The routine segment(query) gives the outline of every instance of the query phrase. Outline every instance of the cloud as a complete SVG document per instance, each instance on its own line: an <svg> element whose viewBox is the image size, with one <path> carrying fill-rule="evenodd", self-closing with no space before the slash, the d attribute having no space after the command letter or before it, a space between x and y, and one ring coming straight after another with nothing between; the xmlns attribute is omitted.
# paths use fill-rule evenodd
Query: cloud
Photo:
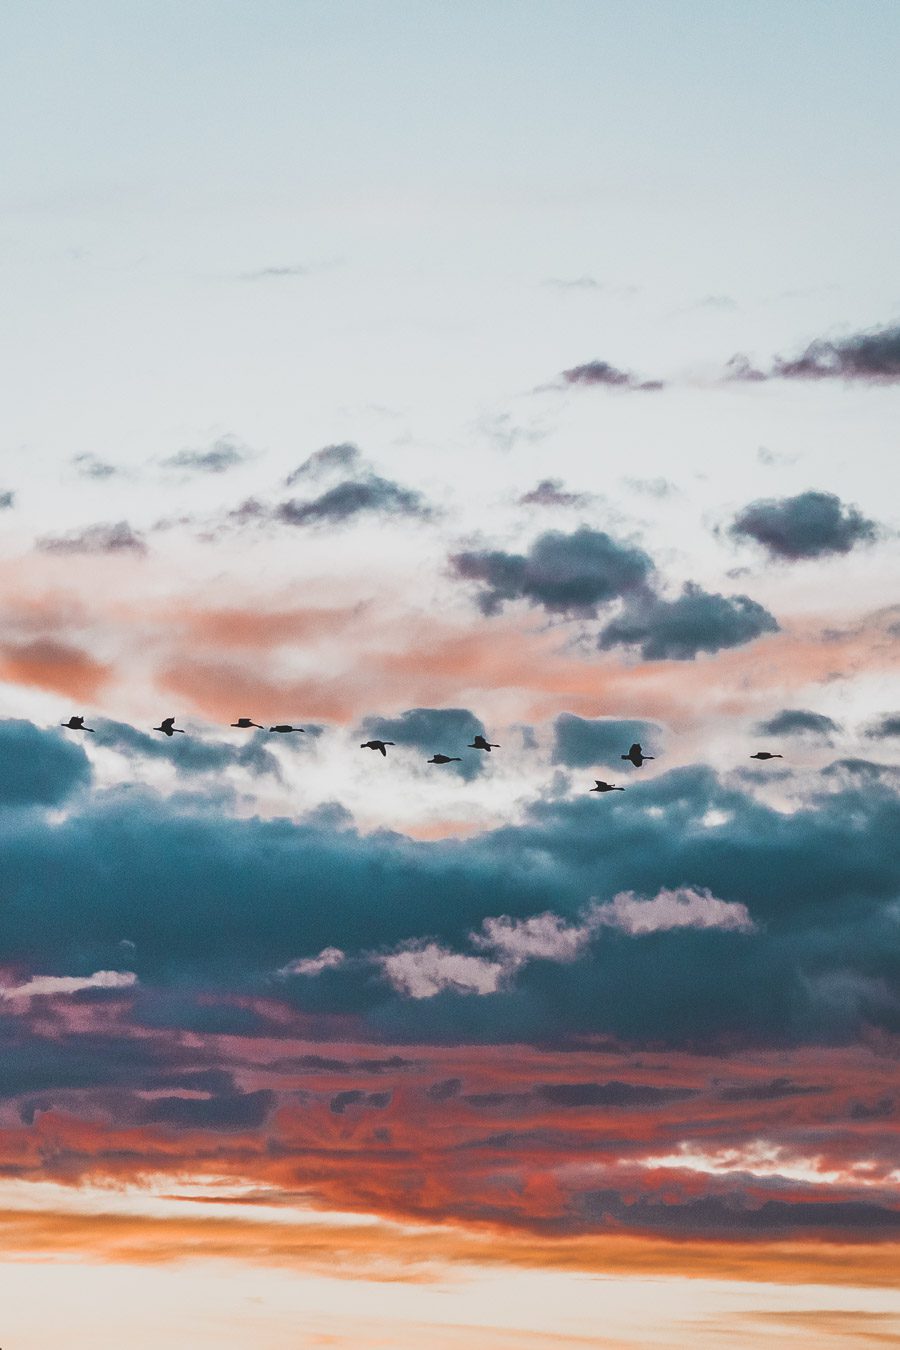
<svg viewBox="0 0 900 1350"><path fill-rule="evenodd" d="M473 944L477 947L495 952L508 967L514 968L528 960L543 959L566 963L574 960L583 949L590 937L590 926L569 925L558 914L544 913L521 920L516 920L506 916L485 919L480 933L472 935Z"/></svg>
<svg viewBox="0 0 900 1350"><path fill-rule="evenodd" d="M649 1107L657 1107L696 1096L695 1090L688 1088L653 1086L612 1081L604 1083L589 1082L544 1084L537 1087L537 1095L551 1105L566 1108L595 1107L643 1110Z"/></svg>
<svg viewBox="0 0 900 1350"><path fill-rule="evenodd" d="M432 1083L426 1090L426 1096L433 1101L443 1102L458 1096L463 1086L461 1078L449 1078Z"/></svg>
<svg viewBox="0 0 900 1350"><path fill-rule="evenodd" d="M661 730L657 724L645 721L604 718L600 719L585 719L569 713L562 713L555 720L552 762L576 768L589 768L596 765L615 767L621 765L621 757L633 742L639 742L650 754L658 741Z"/></svg>
<svg viewBox="0 0 900 1350"><path fill-rule="evenodd" d="M0 491L0 510L8 510L13 508L15 504L15 492L10 490Z"/></svg>
<svg viewBox="0 0 900 1350"><path fill-rule="evenodd" d="M709 929L747 933L753 933L755 926L744 903L723 901L712 895L708 889L683 886L675 889L663 889L652 899L640 898L630 891L619 893L607 904L594 906L589 917L592 926L610 926L632 935L671 931L678 928Z"/></svg>
<svg viewBox="0 0 900 1350"><path fill-rule="evenodd" d="M73 457L71 462L80 476L96 480L105 480L111 477L121 474L122 470L115 465L101 459L90 453L82 453Z"/></svg>
<svg viewBox="0 0 900 1350"><path fill-rule="evenodd" d="M778 631L779 626L773 615L762 606L745 595L726 596L705 591L695 583L688 581L677 599L671 601L658 597L627 606L621 615L608 624L599 634L598 645L603 650L617 645L638 646L645 660L690 660L702 652L712 652L745 644L766 633Z"/></svg>
<svg viewBox="0 0 900 1350"><path fill-rule="evenodd" d="M891 384L900 382L900 325L894 324L861 332L837 339L817 339L811 342L799 356L787 359L777 355L768 369L762 369L753 365L745 355L737 354L726 365L726 380L758 382L772 379L807 380L841 379L847 382L859 381L874 384Z"/></svg>
<svg viewBox="0 0 900 1350"><path fill-rule="evenodd" d="M146 1104L142 1112L143 1121L148 1124L160 1124L180 1129L211 1130L256 1130L263 1124L276 1103L276 1095L267 1089L250 1093L236 1092L202 1098L192 1098L177 1096L155 1098Z"/></svg>
<svg viewBox="0 0 900 1350"><path fill-rule="evenodd" d="M795 709L784 709L756 725L756 730L759 734L775 736L784 735L808 735L830 743L832 734L841 732L841 726L826 715L807 710Z"/></svg>
<svg viewBox="0 0 900 1350"><path fill-rule="evenodd" d="M820 1085L808 1085L795 1083L785 1076L780 1076L765 1082L734 1086L724 1089L720 1094L721 1100L732 1102L755 1101L781 1101L792 1097L818 1095L825 1093L829 1089Z"/></svg>
<svg viewBox="0 0 900 1350"><path fill-rule="evenodd" d="M676 495L680 491L670 480L660 477L650 479L626 478L623 482L634 492L660 500Z"/></svg>
<svg viewBox="0 0 900 1350"><path fill-rule="evenodd" d="M242 274L240 280L253 281L272 279L299 278L308 276L311 268L301 265L275 265L248 272Z"/></svg>
<svg viewBox="0 0 900 1350"><path fill-rule="evenodd" d="M437 752L461 756L461 762L443 766L444 770L454 771L466 781L470 781L482 773L486 760L484 753L467 748L477 734L486 735L484 724L470 710L459 708L416 708L407 710L393 718L373 716L366 718L357 730L361 740L379 739L414 748L429 756Z"/></svg>
<svg viewBox="0 0 900 1350"><path fill-rule="evenodd" d="M46 689L79 699L93 699L112 675L111 667L98 661L76 646L49 638L40 638L27 642L0 644L0 674L5 680Z"/></svg>
<svg viewBox="0 0 900 1350"><path fill-rule="evenodd" d="M433 513L421 494L373 473L363 478L345 480L326 490L316 498L304 500L290 499L281 503L272 510L271 517L281 523L293 526L307 526L342 523L361 514L368 513L389 517L408 516L429 520Z"/></svg>
<svg viewBox="0 0 900 1350"><path fill-rule="evenodd" d="M234 438L225 436L218 439L206 450L196 450L184 449L161 461L164 467L208 474L220 474L245 462L251 457L248 448Z"/></svg>
<svg viewBox="0 0 900 1350"><path fill-rule="evenodd" d="M432 998L446 989L456 993L482 995L496 992L507 970L506 966L501 962L455 952L437 943L424 941L413 943L397 951L378 958L378 963L391 986L400 993L417 1000Z"/></svg>
<svg viewBox="0 0 900 1350"><path fill-rule="evenodd" d="M346 471L362 467L362 457L358 446L349 442L328 445L313 453L285 479L285 486L289 487L302 480L309 478L316 479L336 470Z"/></svg>
<svg viewBox="0 0 900 1350"><path fill-rule="evenodd" d="M341 949L334 947L326 947L317 956L293 961L282 968L277 974L284 976L294 975L313 976L320 974L323 970L334 969L342 965L346 959L345 954Z"/></svg>
<svg viewBox="0 0 900 1350"><path fill-rule="evenodd" d="M633 373L620 370L605 361L596 360L562 371L562 378L568 385L615 388L642 391L657 391L664 388L664 382L657 380L639 380Z"/></svg>
<svg viewBox="0 0 900 1350"><path fill-rule="evenodd" d="M330 1103L330 1111L334 1114L344 1114L350 1106L359 1106L370 1109L384 1109L390 1104L392 1096L390 1091L369 1093L356 1089L340 1091L332 1097Z"/></svg>
<svg viewBox="0 0 900 1350"><path fill-rule="evenodd" d="M506 602L522 599L551 611L581 617L595 617L599 607L621 596L645 592L654 566L650 557L639 547L619 542L603 532L582 527L569 535L554 531L544 533L535 540L527 554L514 554L496 550L476 550L457 553L449 561L459 579L480 583L477 601L483 613L490 615L499 611Z"/></svg>
<svg viewBox="0 0 900 1350"><path fill-rule="evenodd" d="M543 479L532 489L517 500L520 505L535 505L551 507L567 507L584 506L592 500L591 494L569 492L565 490L561 479Z"/></svg>
<svg viewBox="0 0 900 1350"><path fill-rule="evenodd" d="M772 557L792 561L834 554L845 554L858 544L871 542L878 536L875 522L864 517L857 508L843 504L835 494L808 490L797 496L779 499L760 499L751 503L738 514L729 528L729 534L738 539L749 538L762 545Z"/></svg>
<svg viewBox="0 0 900 1350"><path fill-rule="evenodd" d="M277 757L268 747L269 741L265 732L256 732L238 746L227 742L206 740L198 736L190 735L168 738L142 731L128 724L105 720L97 723L92 745L113 750L132 759L143 757L169 761L179 774L217 773L231 767L242 768L255 775L269 774L281 778L281 768Z"/></svg>
<svg viewBox="0 0 900 1350"><path fill-rule="evenodd" d="M875 739L900 737L900 713L884 714L878 721L871 724L865 729L864 733L867 738Z"/></svg>
<svg viewBox="0 0 900 1350"><path fill-rule="evenodd" d="M39 537L35 546L43 552L62 554L84 554L93 555L130 553L140 555L147 553L147 545L142 535L133 529L127 521L123 520L116 523L105 523L92 525L79 530L73 530L61 535Z"/></svg>
<svg viewBox="0 0 900 1350"><path fill-rule="evenodd" d="M46 732L23 720L0 720L0 753L4 768L0 780L0 806L12 807L30 805L45 807L58 806L79 789L86 788L91 782L90 762L81 746L66 740L62 732Z"/></svg>
<svg viewBox="0 0 900 1350"><path fill-rule="evenodd" d="M115 990L132 988L138 979L133 972L122 972L102 970L85 977L49 976L35 976L19 986L0 986L0 998L11 1000L65 996L89 990Z"/></svg>

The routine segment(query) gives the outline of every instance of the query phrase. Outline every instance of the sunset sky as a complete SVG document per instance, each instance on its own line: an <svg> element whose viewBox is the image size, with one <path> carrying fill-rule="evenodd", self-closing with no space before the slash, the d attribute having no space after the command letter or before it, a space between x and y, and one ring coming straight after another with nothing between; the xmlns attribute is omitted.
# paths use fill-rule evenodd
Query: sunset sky
<svg viewBox="0 0 900 1350"><path fill-rule="evenodd" d="M900 1339L900 618L898 526L900 17L891 0L477 0L190 0L6 0L0 36L0 348L3 376L0 475L0 1335L3 1350L247 1350L576 1350L876 1347ZM640 769L622 759L634 741L651 757Z"/></svg>

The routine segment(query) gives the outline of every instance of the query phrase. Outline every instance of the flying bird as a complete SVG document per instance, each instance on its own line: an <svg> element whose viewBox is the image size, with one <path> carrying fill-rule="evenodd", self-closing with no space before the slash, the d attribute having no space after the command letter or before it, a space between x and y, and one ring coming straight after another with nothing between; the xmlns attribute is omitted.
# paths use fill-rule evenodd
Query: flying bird
<svg viewBox="0 0 900 1350"><path fill-rule="evenodd" d="M367 748L378 751L386 758L386 746L396 744L392 742L387 742L380 740L371 740L361 744L360 748Z"/></svg>
<svg viewBox="0 0 900 1350"><path fill-rule="evenodd" d="M624 760L628 760L636 767L641 767L644 761L654 759L655 757L643 754L640 743L635 743L630 748L629 752L620 756Z"/></svg>
<svg viewBox="0 0 900 1350"><path fill-rule="evenodd" d="M468 748L473 748L489 752L494 748L502 748L498 745L487 742L485 737L480 734L476 734L472 743L469 743Z"/></svg>
<svg viewBox="0 0 900 1350"><path fill-rule="evenodd" d="M252 727L263 729L260 725L253 722L250 718L244 717L239 717L236 722L230 725L234 727L245 729Z"/></svg>
<svg viewBox="0 0 900 1350"><path fill-rule="evenodd" d="M441 764L445 764L451 762L461 762L461 757L450 757L440 753L433 755L433 758L427 761L428 763Z"/></svg>
<svg viewBox="0 0 900 1350"><path fill-rule="evenodd" d="M90 732L93 733L95 729L84 726L84 716L72 715L66 723L61 724L63 727L74 730Z"/></svg>
<svg viewBox="0 0 900 1350"><path fill-rule="evenodd" d="M269 728L269 732L285 733L296 732L304 732L305 729L292 726L293 725L281 724Z"/></svg>
<svg viewBox="0 0 900 1350"><path fill-rule="evenodd" d="M596 786L589 791L603 793L614 791L624 791L624 787L618 787L605 782L601 780L595 780Z"/></svg>
<svg viewBox="0 0 900 1350"><path fill-rule="evenodd" d="M768 760L776 758L783 758L783 755L770 752L760 751L750 756L750 758L758 760Z"/></svg>
<svg viewBox="0 0 900 1350"><path fill-rule="evenodd" d="M161 725L152 729L158 731L169 737L176 733L185 734L183 730L174 726L175 717L169 717L162 720Z"/></svg>

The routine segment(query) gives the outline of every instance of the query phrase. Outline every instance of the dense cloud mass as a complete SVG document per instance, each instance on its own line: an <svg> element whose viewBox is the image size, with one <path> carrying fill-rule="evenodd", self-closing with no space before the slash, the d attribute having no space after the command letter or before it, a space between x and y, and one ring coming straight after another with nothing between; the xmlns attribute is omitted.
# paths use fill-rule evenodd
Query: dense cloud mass
<svg viewBox="0 0 900 1350"><path fill-rule="evenodd" d="M878 532L874 521L865 518L855 507L844 505L836 495L817 491L808 491L793 497L778 499L761 499L751 503L738 514L730 527L731 536L740 539L749 538L762 545L772 557L790 561L820 557L830 554L847 554L855 545L874 541Z"/></svg>
<svg viewBox="0 0 900 1350"><path fill-rule="evenodd" d="M891 714L886 714L866 728L865 735L871 739L900 737L900 712Z"/></svg>
<svg viewBox="0 0 900 1350"><path fill-rule="evenodd" d="M766 735L804 735L817 738L829 743L833 734L840 732L840 725L828 716L808 710L796 709L784 709L756 725L757 732Z"/></svg>
<svg viewBox="0 0 900 1350"><path fill-rule="evenodd" d="M90 764L82 748L65 740L63 732L43 732L29 722L21 720L0 720L0 754L3 764L3 772L0 776L0 806L19 806L32 805L48 807L62 804L77 788L88 786L91 780Z"/></svg>
<svg viewBox="0 0 900 1350"><path fill-rule="evenodd" d="M743 354L736 355L726 364L726 378L733 381L760 382L772 379L815 380L840 379L849 382L866 382L872 384L892 384L900 381L900 325L893 325L834 339L817 339L811 342L799 356L792 358L776 357L768 370L756 366Z"/></svg>
<svg viewBox="0 0 900 1350"><path fill-rule="evenodd" d="M595 617L599 607L618 597L645 591L653 569L651 558L640 547L619 542L606 533L583 527L568 535L557 531L546 532L536 539L527 554L514 554L497 550L477 550L461 552L451 557L451 565L459 578L480 583L477 599L482 612L488 615L498 612L506 602L522 599L549 611L584 617Z"/></svg>
<svg viewBox="0 0 900 1350"><path fill-rule="evenodd" d="M657 597L637 605L626 606L622 614L604 627L598 638L598 645L604 649L619 645L638 647L645 660L690 660L701 652L710 652L745 644L764 634L777 631L779 626L774 616L761 605L745 595L728 596L707 592L694 583L686 583L679 598L672 601Z"/></svg>
<svg viewBox="0 0 900 1350"><path fill-rule="evenodd" d="M554 733L553 762L576 768L587 768L597 765L620 767L622 756L633 742L640 742L647 754L654 754L661 728L655 723L631 719L587 719L564 712L554 720Z"/></svg>
<svg viewBox="0 0 900 1350"><path fill-rule="evenodd" d="M416 708L407 710L394 718L372 716L366 719L359 728L360 740L377 739L417 749L426 757L439 753L461 757L462 762L441 766L443 770L454 772L466 780L476 777L483 769L484 753L467 748L477 735L485 735L484 725L471 711L459 708Z"/></svg>
<svg viewBox="0 0 900 1350"><path fill-rule="evenodd" d="M62 554L146 554L147 546L141 533L134 530L126 520L115 523L101 523L57 535L43 536L36 541L37 548L43 552Z"/></svg>

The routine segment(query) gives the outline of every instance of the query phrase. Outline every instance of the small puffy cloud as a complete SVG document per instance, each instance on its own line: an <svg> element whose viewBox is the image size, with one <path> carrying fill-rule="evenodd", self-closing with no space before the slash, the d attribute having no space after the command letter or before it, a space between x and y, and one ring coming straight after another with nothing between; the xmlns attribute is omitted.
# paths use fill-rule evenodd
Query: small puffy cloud
<svg viewBox="0 0 900 1350"><path fill-rule="evenodd" d="M289 487L305 479L316 479L336 470L347 472L362 466L362 457L359 448L354 443L344 442L328 445L314 452L285 479L285 486Z"/></svg>
<svg viewBox="0 0 900 1350"><path fill-rule="evenodd" d="M759 734L775 736L805 735L815 737L830 742L831 734L840 732L841 728L839 724L825 715L802 709L784 709L757 725L756 730Z"/></svg>
<svg viewBox="0 0 900 1350"><path fill-rule="evenodd" d="M591 494L567 492L561 479L543 479L532 489L518 499L519 505L534 505L550 507L573 507L587 505L592 499Z"/></svg>
<svg viewBox="0 0 900 1350"><path fill-rule="evenodd" d="M116 466L90 453L82 453L73 457L71 462L79 476L96 480L104 480L120 474L121 470Z"/></svg>
<svg viewBox="0 0 900 1350"><path fill-rule="evenodd" d="M334 969L342 965L345 960L345 953L339 948L330 946L325 948L315 957L297 959L280 969L278 973L282 976L298 975L305 976L315 976L328 969Z"/></svg>
<svg viewBox="0 0 900 1350"><path fill-rule="evenodd" d="M449 1078L432 1083L426 1090L426 1096L431 1100L440 1102L449 1100L458 1095L463 1087L461 1078Z"/></svg>
<svg viewBox="0 0 900 1350"><path fill-rule="evenodd" d="M413 942L395 952L376 958L387 980L396 991L414 999L430 998L446 990L464 994L484 995L494 993L498 990L507 968L501 961L492 961L482 957L455 952L437 942Z"/></svg>
<svg viewBox="0 0 900 1350"><path fill-rule="evenodd" d="M98 555L107 554L146 554L147 546L142 535L133 529L126 520L115 523L102 523L54 536L43 536L36 541L36 548L45 553Z"/></svg>
<svg viewBox="0 0 900 1350"><path fill-rule="evenodd" d="M344 480L312 499L290 499L276 506L271 514L276 521L293 526L309 526L341 523L362 514L372 514L390 517L405 515L427 520L433 514L421 494L375 474L370 474L362 478Z"/></svg>
<svg viewBox="0 0 900 1350"><path fill-rule="evenodd" d="M504 916L484 919L481 933L472 935L473 943L477 948L494 951L507 965L516 966L530 960L543 959L564 963L573 961L583 949L590 937L590 926L569 925L559 916L552 913L546 913L518 920Z"/></svg>
<svg viewBox="0 0 900 1350"><path fill-rule="evenodd" d="M751 539L764 547L773 558L792 561L818 557L830 554L845 554L858 544L871 542L878 536L875 521L865 518L856 507L846 505L834 494L815 491L808 491L796 496L778 499L760 499L751 503L737 515L729 528L729 534L738 539Z"/></svg>
<svg viewBox="0 0 900 1350"><path fill-rule="evenodd" d="M184 449L162 461L164 467L208 474L220 474L244 462L250 457L248 448L231 436L217 439L207 450L198 450Z"/></svg>
<svg viewBox="0 0 900 1350"><path fill-rule="evenodd" d="M623 371L603 360L596 360L562 371L562 378L568 385L617 388L641 391L657 391L664 387L663 382L658 380L642 381L631 372Z"/></svg>
<svg viewBox="0 0 900 1350"><path fill-rule="evenodd" d="M481 611L488 615L498 612L506 602L523 599L548 611L583 617L595 617L599 606L626 595L645 592L653 569L652 560L640 547L620 542L603 532L583 527L568 535L555 530L544 533L535 540L527 554L514 554L497 550L478 550L459 552L449 560L457 578L481 584L477 599Z"/></svg>
<svg viewBox="0 0 900 1350"><path fill-rule="evenodd" d="M385 1109L390 1103L393 1094L389 1091L368 1093L358 1089L340 1091L332 1097L330 1103L330 1109L333 1114L344 1114L348 1107L355 1106L372 1109Z"/></svg>
<svg viewBox="0 0 900 1350"><path fill-rule="evenodd" d="M13 508L15 503L15 493L10 490L0 491L0 510L8 510Z"/></svg>
<svg viewBox="0 0 900 1350"><path fill-rule="evenodd" d="M715 897L707 888L683 886L674 889L662 888L653 899L640 898L632 891L619 892L609 903L593 906L588 920L592 927L609 926L634 936L682 928L697 929L712 929L748 933L755 931L755 926L744 903L724 901Z"/></svg>
<svg viewBox="0 0 900 1350"><path fill-rule="evenodd" d="M461 762L444 765L445 770L454 771L468 781L480 774L484 767L485 756L480 752L468 750L468 746L477 734L485 735L485 726L471 711L461 708L416 708L407 710L393 718L371 717L364 720L358 730L361 740L378 739L417 749L430 756L436 752L461 756Z"/></svg>
<svg viewBox="0 0 900 1350"><path fill-rule="evenodd" d="M691 660L700 652L712 652L748 643L765 633L777 631L779 626L773 615L762 606L745 595L727 596L706 591L689 581L675 601L658 597L628 607L602 630L598 638L598 646L604 650L618 645L639 647L644 660Z"/></svg>
<svg viewBox="0 0 900 1350"><path fill-rule="evenodd" d="M555 718L552 762L576 768L587 768L595 765L616 766L620 761L622 756L634 742L639 742L650 752L660 734L660 727L652 722L622 719L585 719L573 714L564 713Z"/></svg>
<svg viewBox="0 0 900 1350"><path fill-rule="evenodd" d="M92 990L124 989L133 987L137 982L137 976L132 972L121 972L102 970L85 977L53 976L33 976L26 982L17 986L0 987L0 998L10 1000L65 996Z"/></svg>
<svg viewBox="0 0 900 1350"><path fill-rule="evenodd" d="M865 729L864 733L867 738L874 739L900 737L900 713L884 714L878 721L872 723Z"/></svg>

